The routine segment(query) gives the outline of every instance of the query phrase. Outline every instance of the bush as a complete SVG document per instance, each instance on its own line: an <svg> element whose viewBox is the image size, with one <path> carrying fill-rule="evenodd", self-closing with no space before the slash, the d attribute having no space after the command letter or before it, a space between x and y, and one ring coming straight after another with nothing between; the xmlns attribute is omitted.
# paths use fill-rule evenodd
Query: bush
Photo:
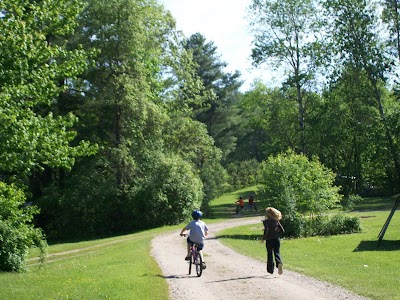
<svg viewBox="0 0 400 300"><path fill-rule="evenodd" d="M344 198L342 202L343 210L348 211L350 211L354 209L356 203L361 202L362 198L362 197L356 194L352 194L345 198Z"/></svg>
<svg viewBox="0 0 400 300"><path fill-rule="evenodd" d="M200 209L203 197L203 185L197 173L191 165L177 156L172 154L170 155L161 156L157 162L156 171L140 192L141 202L137 201L140 207L139 207L141 214L137 216L143 225L149 226L156 226L178 224L190 217L193 209ZM137 228L141 225L137 223Z"/></svg>
<svg viewBox="0 0 400 300"><path fill-rule="evenodd" d="M360 221L358 217L353 217L345 216L341 214L337 214L330 218L328 217L318 216L315 218L308 220L307 221L304 227L305 229L302 234L304 236L313 236L318 235L322 236L331 235L345 234L359 232L361 231L361 225Z"/></svg>
<svg viewBox="0 0 400 300"><path fill-rule="evenodd" d="M41 261L45 257L47 245L41 230L33 227L32 221L34 214L38 213L38 209L33 206L28 206L24 207L25 197L24 193L13 186L0 182L0 270L5 271L19 271L25 269L25 264L27 255L30 248L36 246L41 250Z"/></svg>
<svg viewBox="0 0 400 300"><path fill-rule="evenodd" d="M304 219L299 216L293 215L291 216L283 216L281 223L285 230L284 234L281 236L286 237L300 237L302 234L304 227L304 223L305 225Z"/></svg>
<svg viewBox="0 0 400 300"><path fill-rule="evenodd" d="M309 160L306 156L297 154L292 151L280 154L275 157L269 157L267 161L262 162L261 167L259 183L259 198L263 203L264 206L273 206L280 210L285 215L290 215L310 213L316 215L323 213L329 209L337 206L342 197L339 193L339 187L333 185L335 178L335 174L329 169L324 166L316 159Z"/></svg>
<svg viewBox="0 0 400 300"><path fill-rule="evenodd" d="M314 218L308 219L309 220L305 221L304 230L302 233L302 236L308 236L323 235L321 228L323 228L327 218L325 216L325 218L321 215L319 215Z"/></svg>

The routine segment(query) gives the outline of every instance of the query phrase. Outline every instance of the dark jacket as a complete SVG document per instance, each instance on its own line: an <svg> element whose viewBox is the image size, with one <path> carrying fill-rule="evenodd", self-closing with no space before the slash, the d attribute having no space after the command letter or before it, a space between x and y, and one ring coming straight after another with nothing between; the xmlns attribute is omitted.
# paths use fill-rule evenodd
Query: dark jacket
<svg viewBox="0 0 400 300"><path fill-rule="evenodd" d="M280 223L281 222L271 219L267 219L263 221L264 227L264 233L263 238L264 240L279 239L280 235L284 232L284 229Z"/></svg>

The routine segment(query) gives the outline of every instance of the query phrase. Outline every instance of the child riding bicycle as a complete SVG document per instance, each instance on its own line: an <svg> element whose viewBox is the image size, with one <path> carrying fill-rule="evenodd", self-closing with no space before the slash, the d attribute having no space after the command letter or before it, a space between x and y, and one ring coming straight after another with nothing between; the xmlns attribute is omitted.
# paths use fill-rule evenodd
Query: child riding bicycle
<svg viewBox="0 0 400 300"><path fill-rule="evenodd" d="M202 250L204 246L204 241L208 233L208 228L205 222L202 221L201 218L203 214L200 210L194 210L192 213L193 220L184 227L180 232L180 236L183 236L185 231L190 231L189 235L187 239L187 254L184 260L190 260L190 247L194 244L198 244L197 249L198 249L203 262L203 268L206 268L203 256Z"/></svg>

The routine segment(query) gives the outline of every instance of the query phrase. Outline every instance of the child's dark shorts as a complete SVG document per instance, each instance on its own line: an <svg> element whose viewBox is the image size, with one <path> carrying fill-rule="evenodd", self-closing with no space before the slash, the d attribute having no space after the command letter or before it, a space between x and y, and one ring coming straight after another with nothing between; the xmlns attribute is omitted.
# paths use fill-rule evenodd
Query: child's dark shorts
<svg viewBox="0 0 400 300"><path fill-rule="evenodd" d="M202 250L204 246L204 244L197 244L197 248L198 250ZM190 237L187 238L187 243L190 245L196 244L190 240Z"/></svg>

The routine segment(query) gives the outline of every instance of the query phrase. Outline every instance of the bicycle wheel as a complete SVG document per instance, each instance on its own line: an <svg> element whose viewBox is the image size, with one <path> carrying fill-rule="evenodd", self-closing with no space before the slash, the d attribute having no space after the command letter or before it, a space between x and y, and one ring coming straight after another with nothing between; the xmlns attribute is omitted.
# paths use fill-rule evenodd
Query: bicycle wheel
<svg viewBox="0 0 400 300"><path fill-rule="evenodd" d="M188 273L190 276L191 272L192 264L194 261L192 252L190 253L189 268L189 273Z"/></svg>
<svg viewBox="0 0 400 300"><path fill-rule="evenodd" d="M197 255L196 265L195 263L196 268L196 272L198 277L200 277L202 275L203 267L203 263L202 258L200 254L200 253L197 252L196 257Z"/></svg>

